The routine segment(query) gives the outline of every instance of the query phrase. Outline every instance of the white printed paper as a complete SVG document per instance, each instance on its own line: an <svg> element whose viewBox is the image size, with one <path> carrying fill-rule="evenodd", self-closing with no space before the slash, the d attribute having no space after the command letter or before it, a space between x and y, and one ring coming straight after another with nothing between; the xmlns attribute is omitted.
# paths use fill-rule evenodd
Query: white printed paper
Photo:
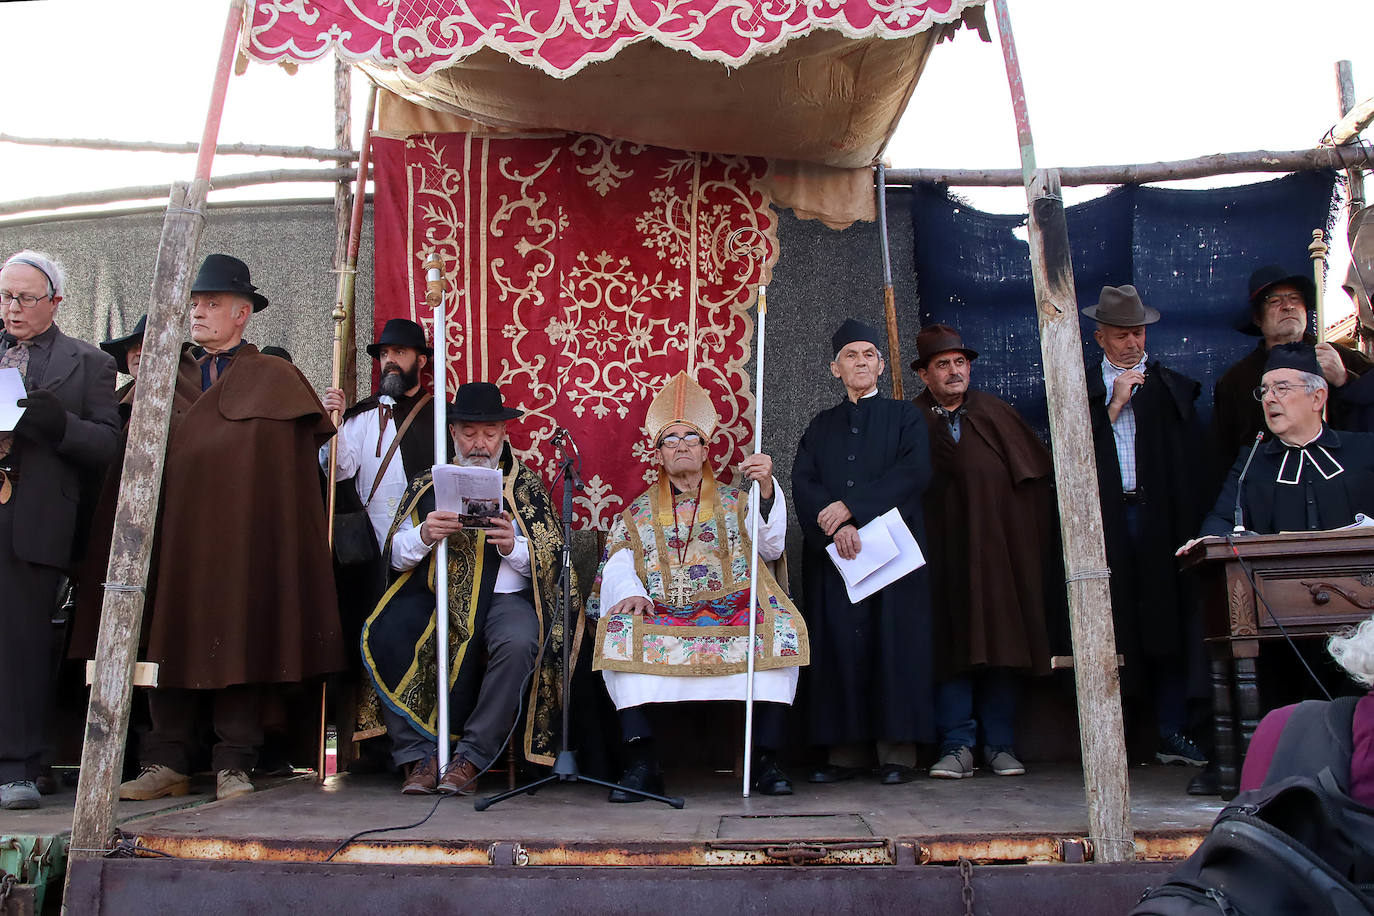
<svg viewBox="0 0 1374 916"><path fill-rule="evenodd" d="M0 368L0 432L12 432L25 409L18 407L16 402L27 395L23 379L17 368Z"/></svg>
<svg viewBox="0 0 1374 916"><path fill-rule="evenodd" d="M437 510L457 513L465 527L492 528L492 518L501 515L503 479L500 469L451 465L435 465L433 469L434 491Z"/></svg>
<svg viewBox="0 0 1374 916"><path fill-rule="evenodd" d="M841 558L833 544L827 546L827 552L844 579L851 604L861 601L926 563L920 547L897 509L893 508L858 530L862 549L852 561ZM871 546L875 552L875 557L864 559Z"/></svg>

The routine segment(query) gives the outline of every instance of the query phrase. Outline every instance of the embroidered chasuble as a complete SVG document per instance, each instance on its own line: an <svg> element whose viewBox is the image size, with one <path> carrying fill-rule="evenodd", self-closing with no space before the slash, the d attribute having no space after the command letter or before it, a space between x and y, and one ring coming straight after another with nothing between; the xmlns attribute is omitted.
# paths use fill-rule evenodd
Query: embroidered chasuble
<svg viewBox="0 0 1374 916"><path fill-rule="evenodd" d="M748 490L729 484L717 484L707 472L698 492L674 493L666 475L631 503L613 524L593 594L588 603L588 616L599 616L593 670L687 677L734 675L746 672L749 617L750 544L747 520ZM755 671L795 668L809 663L809 644L804 620L760 559L757 582ZM608 564L624 550L633 555L634 571L654 605L651 614L610 614L601 607L601 591ZM717 698L735 698L733 685ZM786 512L779 496L772 512Z"/></svg>

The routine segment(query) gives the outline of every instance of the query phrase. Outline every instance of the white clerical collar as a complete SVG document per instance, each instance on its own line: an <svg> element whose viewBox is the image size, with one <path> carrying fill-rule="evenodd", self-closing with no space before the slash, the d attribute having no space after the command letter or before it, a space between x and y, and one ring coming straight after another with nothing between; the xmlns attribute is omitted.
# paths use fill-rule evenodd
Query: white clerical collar
<svg viewBox="0 0 1374 916"><path fill-rule="evenodd" d="M1344 468L1325 447L1315 444L1325 432L1324 428L1315 436L1302 446L1291 446L1279 440L1286 448L1276 476L1276 482L1289 485L1300 484L1305 467L1310 464L1324 479L1329 480L1344 472Z"/></svg>
<svg viewBox="0 0 1374 916"><path fill-rule="evenodd" d="M861 396L860 400L877 396L878 392L876 385L873 390Z"/></svg>

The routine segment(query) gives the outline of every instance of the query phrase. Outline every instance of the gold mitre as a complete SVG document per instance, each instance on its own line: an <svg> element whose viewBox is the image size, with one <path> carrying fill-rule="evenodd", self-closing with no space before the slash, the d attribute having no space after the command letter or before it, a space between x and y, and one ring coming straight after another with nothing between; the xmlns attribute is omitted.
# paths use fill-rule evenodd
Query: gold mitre
<svg viewBox="0 0 1374 916"><path fill-rule="evenodd" d="M645 425L653 442L657 443L665 428L677 424L683 424L698 432L704 439L709 441L719 422L719 416L708 393L684 371L679 371L653 399L647 411Z"/></svg>

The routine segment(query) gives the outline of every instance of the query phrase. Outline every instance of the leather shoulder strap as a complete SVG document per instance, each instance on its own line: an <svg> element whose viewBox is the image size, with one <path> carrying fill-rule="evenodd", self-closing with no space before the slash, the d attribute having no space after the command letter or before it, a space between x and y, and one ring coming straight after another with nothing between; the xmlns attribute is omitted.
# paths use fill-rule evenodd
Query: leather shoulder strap
<svg viewBox="0 0 1374 916"><path fill-rule="evenodd" d="M379 468L365 504L370 504L401 441L422 409L433 397L432 392L426 392L407 415L387 451Z"/></svg>

